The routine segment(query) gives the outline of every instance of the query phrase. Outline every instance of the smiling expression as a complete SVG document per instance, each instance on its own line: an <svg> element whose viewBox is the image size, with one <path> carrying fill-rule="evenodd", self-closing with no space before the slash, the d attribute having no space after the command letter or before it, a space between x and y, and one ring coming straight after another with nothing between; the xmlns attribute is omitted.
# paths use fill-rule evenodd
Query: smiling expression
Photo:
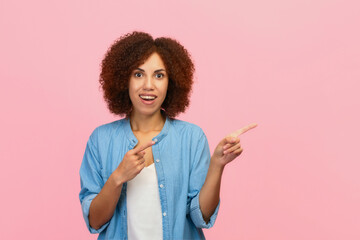
<svg viewBox="0 0 360 240"><path fill-rule="evenodd" d="M166 96L168 85L168 76L166 71L165 66L159 54L154 51L145 62L133 71L130 78L129 85L129 94L132 104L134 114L149 115L160 113L160 109L163 102Z"/></svg>

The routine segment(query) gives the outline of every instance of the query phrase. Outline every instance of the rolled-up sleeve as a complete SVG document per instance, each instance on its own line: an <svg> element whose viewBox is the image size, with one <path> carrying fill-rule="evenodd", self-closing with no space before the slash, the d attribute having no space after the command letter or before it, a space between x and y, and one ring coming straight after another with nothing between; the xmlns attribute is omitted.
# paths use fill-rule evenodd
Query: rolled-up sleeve
<svg viewBox="0 0 360 240"><path fill-rule="evenodd" d="M89 223L89 215L90 205L92 201L97 195L101 190L104 184L101 174L101 165L99 161L99 156L98 151L96 147L93 142L93 138L95 138L95 130L90 137L87 143L85 151L80 169L80 180L81 188L79 196L80 201L85 222L90 233L99 233L103 231L107 226L109 222L105 224L98 229L97 230L91 227Z"/></svg>
<svg viewBox="0 0 360 240"><path fill-rule="evenodd" d="M206 223L204 219L200 208L199 199L199 194L202 187L205 181L208 170L210 163L210 151L207 139L204 133L201 131L201 135L197 144L195 145L196 149L194 155L194 163L191 170L190 176L189 191L188 198L190 198L190 206L189 213L191 218L193 222L197 228L210 228L214 225L218 212L220 204L220 200L217 206L208 223Z"/></svg>
<svg viewBox="0 0 360 240"><path fill-rule="evenodd" d="M201 228L210 228L214 225L218 212L220 204L220 200L214 212L210 218L210 220L207 224L203 218L202 211L201 213L199 202L199 194L197 194L192 200L190 206L190 214L191 218L194 223L196 227Z"/></svg>

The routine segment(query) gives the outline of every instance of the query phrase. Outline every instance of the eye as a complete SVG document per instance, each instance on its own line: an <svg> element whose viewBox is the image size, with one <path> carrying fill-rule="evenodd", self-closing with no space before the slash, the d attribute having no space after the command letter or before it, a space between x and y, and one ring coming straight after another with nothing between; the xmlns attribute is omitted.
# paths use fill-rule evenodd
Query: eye
<svg viewBox="0 0 360 240"><path fill-rule="evenodd" d="M156 78L163 78L165 75L162 73L158 73L154 76L156 76Z"/></svg>
<svg viewBox="0 0 360 240"><path fill-rule="evenodd" d="M136 78L139 78L143 76L144 75L140 72L135 72L134 75Z"/></svg>

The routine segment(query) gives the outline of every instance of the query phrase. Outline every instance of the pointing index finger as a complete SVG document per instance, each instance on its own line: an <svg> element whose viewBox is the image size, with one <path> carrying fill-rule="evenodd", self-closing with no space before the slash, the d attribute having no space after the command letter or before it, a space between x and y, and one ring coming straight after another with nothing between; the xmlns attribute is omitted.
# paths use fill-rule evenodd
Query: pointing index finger
<svg viewBox="0 0 360 240"><path fill-rule="evenodd" d="M156 143L153 141L151 141L143 145L133 149L134 150L134 154L136 154L148 148L149 147L150 147Z"/></svg>
<svg viewBox="0 0 360 240"><path fill-rule="evenodd" d="M250 130L251 129L255 128L257 125L257 123L252 123L254 124L250 124L240 129L239 129L231 134L231 136L236 137L237 137L242 134Z"/></svg>

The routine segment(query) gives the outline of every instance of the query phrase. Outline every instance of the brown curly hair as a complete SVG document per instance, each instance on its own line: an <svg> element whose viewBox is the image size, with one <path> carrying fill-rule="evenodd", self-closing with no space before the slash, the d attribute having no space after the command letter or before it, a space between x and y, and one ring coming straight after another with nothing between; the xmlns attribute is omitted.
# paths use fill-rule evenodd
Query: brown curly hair
<svg viewBox="0 0 360 240"><path fill-rule="evenodd" d="M152 36L146 33L134 31L123 36L116 40L108 50L101 64L101 71L99 81L104 93L104 98L111 113L119 115L129 117L132 109L132 104L129 95L129 80L132 72L139 66L144 63L149 56L155 52L159 54L164 63L169 78L169 82L166 97L161 107L165 110L165 114L170 118L174 118L180 113L185 111L189 104L189 99L193 81L194 65L188 52L179 42L171 38L161 37L154 40Z"/></svg>

